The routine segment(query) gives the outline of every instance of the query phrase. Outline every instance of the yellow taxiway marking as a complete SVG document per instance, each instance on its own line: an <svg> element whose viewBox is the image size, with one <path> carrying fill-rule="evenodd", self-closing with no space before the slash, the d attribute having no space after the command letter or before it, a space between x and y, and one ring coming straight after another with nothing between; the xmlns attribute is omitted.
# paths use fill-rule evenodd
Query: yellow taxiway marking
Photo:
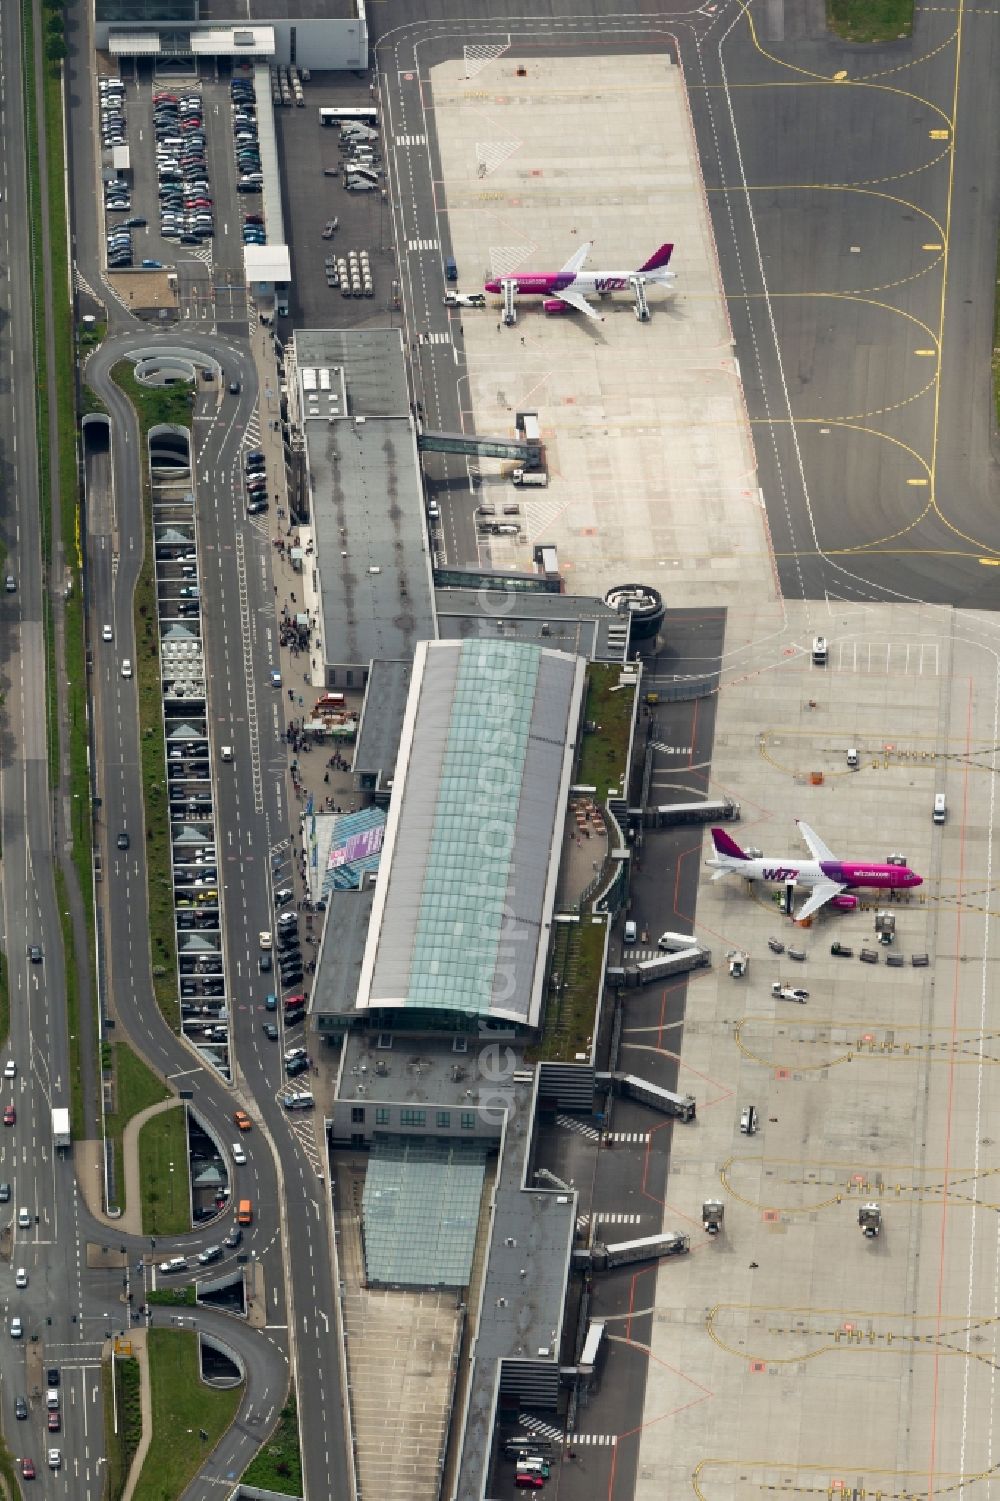
<svg viewBox="0 0 1000 1501"><path fill-rule="evenodd" d="M915 487L927 486L929 482L927 478L909 478L906 482L908 486Z"/></svg>
<svg viewBox="0 0 1000 1501"><path fill-rule="evenodd" d="M922 357L933 357L937 352L933 349L926 349L922 348L914 351L915 355Z"/></svg>

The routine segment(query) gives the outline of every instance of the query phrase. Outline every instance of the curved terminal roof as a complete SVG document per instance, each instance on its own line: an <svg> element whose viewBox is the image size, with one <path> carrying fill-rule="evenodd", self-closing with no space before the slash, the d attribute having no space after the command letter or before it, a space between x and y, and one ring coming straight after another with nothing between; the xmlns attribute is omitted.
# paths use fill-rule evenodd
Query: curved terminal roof
<svg viewBox="0 0 1000 1501"><path fill-rule="evenodd" d="M551 914L585 668L582 658L530 644L499 640L422 642L417 649L357 1004L360 1009L412 1007L537 1026Z"/></svg>

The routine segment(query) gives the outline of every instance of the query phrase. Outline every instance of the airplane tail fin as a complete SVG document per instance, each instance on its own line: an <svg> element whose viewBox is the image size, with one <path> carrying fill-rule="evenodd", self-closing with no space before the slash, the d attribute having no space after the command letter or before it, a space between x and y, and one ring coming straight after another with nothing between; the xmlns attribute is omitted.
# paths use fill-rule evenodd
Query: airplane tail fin
<svg viewBox="0 0 1000 1501"><path fill-rule="evenodd" d="M726 831L720 828L712 827L711 834L718 854L736 859L745 860L749 858L745 853Z"/></svg>
<svg viewBox="0 0 1000 1501"><path fill-rule="evenodd" d="M638 268L640 272L647 272L665 268L669 263L674 247L672 243L664 243L655 252L643 265Z"/></svg>

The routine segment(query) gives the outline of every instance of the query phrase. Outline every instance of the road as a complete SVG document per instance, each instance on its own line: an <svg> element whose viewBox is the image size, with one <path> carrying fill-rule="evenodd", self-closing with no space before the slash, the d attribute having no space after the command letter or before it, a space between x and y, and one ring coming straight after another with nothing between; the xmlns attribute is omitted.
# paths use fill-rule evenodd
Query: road
<svg viewBox="0 0 1000 1501"><path fill-rule="evenodd" d="M166 1027L149 984L144 919L147 877L141 844L133 844L126 862L105 876L111 969L129 987L126 1029L156 1070L193 1091L193 1107L226 1151L234 1139L233 1105L254 1102L264 1140L252 1154L255 1224L242 1247L260 1259L267 1293L267 1325L295 1359L306 1481L311 1494L339 1493L346 1484L343 1448L330 1440L329 1412L339 1410L340 1372L336 1343L324 1334L336 1326L325 1170L294 1129L276 1097L283 1080L280 1048L265 1039L260 1026L272 978L256 973L257 934L273 924L272 850L287 842L282 715L268 676L278 657L267 540L242 514L239 455L257 402L256 368L240 342L199 333L184 345L218 360L242 385L238 403L223 398L216 384L200 394L194 413L206 665L215 745L233 744L234 761L218 768L216 822L225 915L226 968L230 990L236 1096ZM123 764L136 765L138 729L134 704L135 684L121 679L116 662L130 650L130 620L114 603L130 599L141 560L138 430L130 407L108 374L127 348L150 345L148 335L108 339L88 366L88 380L108 406L114 433L111 464L121 549L111 600L100 597L103 570L92 570L94 619L114 618L116 639L112 660L94 677L99 721L117 727ZM141 827L141 786L133 775L109 786L102 816L105 828ZM218 1242L224 1222L209 1233L157 1244L157 1257ZM284 1391L270 1385L266 1402L280 1406ZM212 1463L224 1470L237 1464L216 1454ZM108 549L97 535L91 545L98 558ZM235 1428L232 1434L238 1453L247 1447Z"/></svg>

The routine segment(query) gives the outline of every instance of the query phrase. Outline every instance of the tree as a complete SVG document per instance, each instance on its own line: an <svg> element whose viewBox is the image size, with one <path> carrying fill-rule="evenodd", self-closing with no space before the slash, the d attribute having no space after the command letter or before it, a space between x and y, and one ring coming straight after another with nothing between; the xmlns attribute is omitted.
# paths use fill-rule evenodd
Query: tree
<svg viewBox="0 0 1000 1501"><path fill-rule="evenodd" d="M45 54L48 60L54 63L65 59L68 53L66 41L61 35L51 33L46 43Z"/></svg>

